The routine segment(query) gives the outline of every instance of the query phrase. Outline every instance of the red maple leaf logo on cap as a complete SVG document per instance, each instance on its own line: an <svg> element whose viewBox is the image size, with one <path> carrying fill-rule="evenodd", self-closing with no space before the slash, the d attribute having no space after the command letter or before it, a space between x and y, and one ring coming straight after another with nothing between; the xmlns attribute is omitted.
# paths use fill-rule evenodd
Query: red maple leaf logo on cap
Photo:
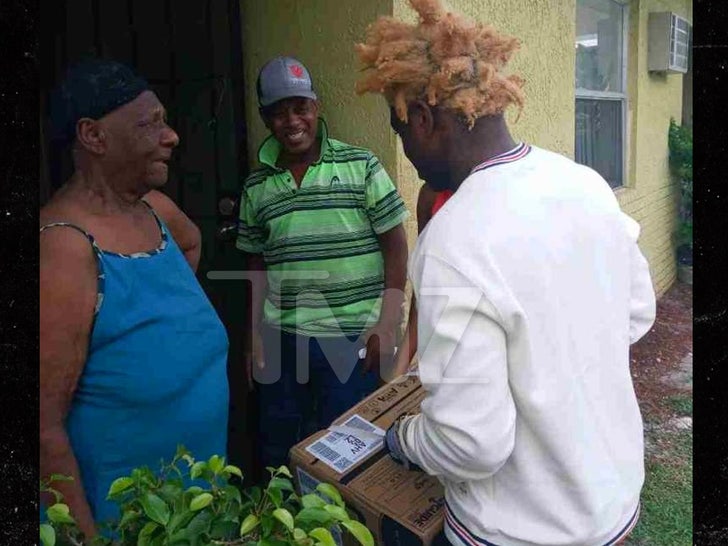
<svg viewBox="0 0 728 546"><path fill-rule="evenodd" d="M293 76L297 78L302 78L304 73L303 68L299 65L292 65L291 67L290 65L290 70Z"/></svg>

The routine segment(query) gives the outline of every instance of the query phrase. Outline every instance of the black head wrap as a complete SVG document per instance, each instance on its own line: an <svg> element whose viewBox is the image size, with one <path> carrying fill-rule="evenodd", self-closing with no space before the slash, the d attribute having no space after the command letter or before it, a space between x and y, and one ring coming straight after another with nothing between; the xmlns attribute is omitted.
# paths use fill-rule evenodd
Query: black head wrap
<svg viewBox="0 0 728 546"><path fill-rule="evenodd" d="M76 137L76 125L79 119L84 118L98 119L138 97L143 92L150 89L146 80L138 75L129 67L118 62L108 60L90 59L81 62L70 68L63 83L52 93L50 104L50 117L53 139L63 145L70 144Z"/></svg>

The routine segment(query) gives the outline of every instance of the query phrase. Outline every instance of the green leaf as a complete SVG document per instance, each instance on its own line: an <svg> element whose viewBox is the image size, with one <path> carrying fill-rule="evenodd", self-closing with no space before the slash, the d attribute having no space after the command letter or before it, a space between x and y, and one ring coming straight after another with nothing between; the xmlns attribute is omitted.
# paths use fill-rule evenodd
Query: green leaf
<svg viewBox="0 0 728 546"><path fill-rule="evenodd" d="M169 505L174 505L176 501L180 499L183 495L183 491L182 487L180 483L176 483L176 479L175 481L169 480L160 488L155 492Z"/></svg>
<svg viewBox="0 0 728 546"><path fill-rule="evenodd" d="M223 458L218 455L212 455L208 461L208 466L216 476L222 471L225 465Z"/></svg>
<svg viewBox="0 0 728 546"><path fill-rule="evenodd" d="M191 456L191 452L182 444L178 444L176 449L175 458L183 458L186 456Z"/></svg>
<svg viewBox="0 0 728 546"><path fill-rule="evenodd" d="M281 474L287 477L292 479L293 477L290 471L285 465L280 465L276 471L279 474Z"/></svg>
<svg viewBox="0 0 728 546"><path fill-rule="evenodd" d="M344 507L344 502L340 494L336 488L330 484L326 483L321 483L316 486L316 490L325 495L335 502L339 506Z"/></svg>
<svg viewBox="0 0 728 546"><path fill-rule="evenodd" d="M304 508L295 516L295 521L305 523L311 523L313 522L323 524L332 521L332 516L324 510L320 508Z"/></svg>
<svg viewBox="0 0 728 546"><path fill-rule="evenodd" d="M209 493L205 492L198 495L192 499L189 506L190 510L194 511L198 511L208 506L213 500L213 495Z"/></svg>
<svg viewBox="0 0 728 546"><path fill-rule="evenodd" d="M74 478L70 476L65 475L56 473L50 475L48 479L49 483L52 482L56 481L67 482L74 481Z"/></svg>
<svg viewBox="0 0 728 546"><path fill-rule="evenodd" d="M185 531L188 538L193 544L197 544L198 537L204 533L208 533L214 516L210 511L201 511L203 512L198 512L183 531Z"/></svg>
<svg viewBox="0 0 728 546"><path fill-rule="evenodd" d="M191 486L184 492L186 493L190 493L196 495L203 492L205 490L198 486Z"/></svg>
<svg viewBox="0 0 728 546"><path fill-rule="evenodd" d="M145 513L151 520L165 526L168 522L170 517L170 510L166 503L158 496L152 493L147 493L139 499Z"/></svg>
<svg viewBox="0 0 728 546"><path fill-rule="evenodd" d="M259 518L254 514L249 514L243 521L240 528L240 535L241 537L249 533L258 526L259 522Z"/></svg>
<svg viewBox="0 0 728 546"><path fill-rule="evenodd" d="M121 519L118 524L118 528L122 528L129 524L129 523L138 519L141 517L141 513L133 510L126 510L123 514Z"/></svg>
<svg viewBox="0 0 728 546"><path fill-rule="evenodd" d="M262 491L260 487L251 487L253 488L245 489L244 493L253 503L257 504L261 501L262 495Z"/></svg>
<svg viewBox="0 0 728 546"><path fill-rule="evenodd" d="M347 521L351 519L346 510L339 506L330 505L326 505L322 508L328 513L331 514L332 517L339 521Z"/></svg>
<svg viewBox="0 0 728 546"><path fill-rule="evenodd" d="M54 502L57 503L61 503L63 499L63 495L57 490L44 484L41 481L40 491L43 492L52 493L55 499Z"/></svg>
<svg viewBox="0 0 728 546"><path fill-rule="evenodd" d="M168 534L173 533L179 529L182 529L184 533L184 528L190 521L195 515L194 512L184 509L183 511L175 513L172 515L166 527L166 531Z"/></svg>
<svg viewBox="0 0 728 546"><path fill-rule="evenodd" d="M326 502L319 496L315 494L307 494L301 497L301 502L304 508L322 508L326 506Z"/></svg>
<svg viewBox="0 0 728 546"><path fill-rule="evenodd" d="M294 521L293 517L289 511L283 508L279 508L273 511L273 516L279 521L291 532L294 528Z"/></svg>
<svg viewBox="0 0 728 546"><path fill-rule="evenodd" d="M262 538L257 544L259 546L288 546L288 542L284 541L278 540L272 537Z"/></svg>
<svg viewBox="0 0 728 546"><path fill-rule="evenodd" d="M333 537L329 530L321 527L314 529L308 533L310 537L313 537L325 546L337 546L336 542Z"/></svg>
<svg viewBox="0 0 728 546"><path fill-rule="evenodd" d="M265 513L260 516L261 526L261 536L266 537L270 535L274 527L275 522L276 520L270 515Z"/></svg>
<svg viewBox="0 0 728 546"><path fill-rule="evenodd" d="M308 537L307 536L306 532L299 528L294 528L293 533L294 540L298 542L304 540Z"/></svg>
<svg viewBox="0 0 728 546"><path fill-rule="evenodd" d="M76 524L75 520L69 514L70 511L68 505L61 503L56 503L48 508L46 511L48 519L53 523L64 524Z"/></svg>
<svg viewBox="0 0 728 546"><path fill-rule="evenodd" d="M281 506L283 498L282 493L279 489L267 489L266 493L273 503L277 508Z"/></svg>
<svg viewBox="0 0 728 546"><path fill-rule="evenodd" d="M243 479L243 474L239 467L238 467L234 465L228 465L223 468L223 473L232 474L233 474Z"/></svg>
<svg viewBox="0 0 728 546"><path fill-rule="evenodd" d="M210 536L214 538L219 538L234 537L239 529L239 525L237 521L226 520L221 520L213 521L213 523L210 532ZM215 542L211 543L215 545Z"/></svg>
<svg viewBox="0 0 728 546"><path fill-rule="evenodd" d="M193 480L201 476L204 470L206 470L208 467L207 463L203 462L197 462L190 468L190 475Z"/></svg>
<svg viewBox="0 0 728 546"><path fill-rule="evenodd" d="M242 498L239 489L233 485L229 485L224 487L222 491L224 492L226 498L231 499L237 501L238 504L242 505Z"/></svg>
<svg viewBox="0 0 728 546"><path fill-rule="evenodd" d="M47 524L40 524L40 539L43 546L54 546L56 542L56 536L55 529L51 525Z"/></svg>
<svg viewBox="0 0 728 546"><path fill-rule="evenodd" d="M271 479L269 483L268 487L281 490L294 491L294 488L292 484L288 479L284 478L280 478L276 477Z"/></svg>
<svg viewBox="0 0 728 546"><path fill-rule="evenodd" d="M147 546L151 544L152 536L160 526L154 522L149 522L140 530L137 541L137 546Z"/></svg>
<svg viewBox="0 0 728 546"><path fill-rule="evenodd" d="M369 529L359 522L352 520L341 522L341 525L347 529L357 540L362 546L374 546L374 539Z"/></svg>
<svg viewBox="0 0 728 546"><path fill-rule="evenodd" d="M120 477L113 481L110 487L108 492L107 499L108 500L113 496L118 494L126 490L130 487L134 485L134 480L130 477Z"/></svg>

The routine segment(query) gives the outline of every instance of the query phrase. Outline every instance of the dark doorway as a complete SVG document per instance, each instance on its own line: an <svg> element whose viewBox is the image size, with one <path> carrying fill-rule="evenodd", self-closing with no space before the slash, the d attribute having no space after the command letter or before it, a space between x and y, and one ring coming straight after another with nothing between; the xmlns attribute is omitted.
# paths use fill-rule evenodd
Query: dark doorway
<svg viewBox="0 0 728 546"><path fill-rule="evenodd" d="M240 270L243 265L242 256L234 247L235 223L241 181L247 173L240 8L237 0L56 0L41 9L41 112L45 112L48 91L57 85L69 65L87 56L109 58L129 64L148 80L167 109L170 125L180 134L180 142L170 166L170 179L164 190L201 229L203 241L198 277L228 330L230 342L229 371L231 398L229 454L230 460L249 472L253 470L253 435L242 361L243 319L246 295L241 281L207 280L207 272L217 270ZM42 134L40 199L42 205L70 174L72 169L68 153L54 148Z"/></svg>

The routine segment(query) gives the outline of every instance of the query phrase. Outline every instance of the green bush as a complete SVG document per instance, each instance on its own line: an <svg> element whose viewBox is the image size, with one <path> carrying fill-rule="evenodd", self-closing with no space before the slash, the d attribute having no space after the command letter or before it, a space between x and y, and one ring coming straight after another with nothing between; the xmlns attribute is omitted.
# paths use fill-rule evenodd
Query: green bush
<svg viewBox="0 0 728 546"><path fill-rule="evenodd" d="M671 118L668 137L670 167L679 184L680 192L679 221L678 231L676 235L679 259L685 261L680 254L689 254L691 264L693 241L693 137L691 128L677 124L674 119Z"/></svg>
<svg viewBox="0 0 728 546"><path fill-rule="evenodd" d="M40 490L55 494L55 503L46 509L48 522L40 525L41 546L52 546L64 544L98 546L335 546L332 530L344 530L354 536L362 546L374 546L373 536L365 526L351 517L338 491L330 484L319 484L316 494L296 495L288 467L268 468L271 478L266 488L252 487L242 490L229 481L233 476L244 477L238 467L226 464L225 458L215 455L206 461L195 461L189 452L180 446L171 464L162 463L160 472L156 474L146 467L134 469L130 476L121 476L112 483L107 498L120 505L121 519L102 525L102 533L91 541L85 542L59 492L50 486L53 481L69 478L56 475L41 483Z"/></svg>

